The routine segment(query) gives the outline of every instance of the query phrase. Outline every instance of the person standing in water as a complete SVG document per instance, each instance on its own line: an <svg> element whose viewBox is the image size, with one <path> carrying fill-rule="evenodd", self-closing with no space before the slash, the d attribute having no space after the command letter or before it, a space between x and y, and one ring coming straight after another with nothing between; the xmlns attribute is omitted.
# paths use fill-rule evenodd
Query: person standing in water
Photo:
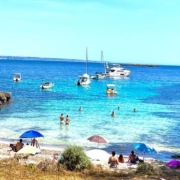
<svg viewBox="0 0 180 180"><path fill-rule="evenodd" d="M80 105L79 110L80 111L82 111L82 107Z"/></svg>
<svg viewBox="0 0 180 180"><path fill-rule="evenodd" d="M115 116L115 112L113 111L112 110L111 116L114 117Z"/></svg>
<svg viewBox="0 0 180 180"><path fill-rule="evenodd" d="M62 113L60 116L60 124L63 124L64 120L64 117Z"/></svg>
<svg viewBox="0 0 180 180"><path fill-rule="evenodd" d="M67 114L65 122L67 126L68 124L69 126L70 120L70 119L68 115Z"/></svg>

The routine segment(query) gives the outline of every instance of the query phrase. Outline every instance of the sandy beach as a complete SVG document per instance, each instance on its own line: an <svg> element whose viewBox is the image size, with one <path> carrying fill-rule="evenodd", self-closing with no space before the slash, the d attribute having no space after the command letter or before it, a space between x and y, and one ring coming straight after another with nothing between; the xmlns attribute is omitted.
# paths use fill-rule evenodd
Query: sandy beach
<svg viewBox="0 0 180 180"><path fill-rule="evenodd" d="M20 156L18 157L19 161L19 163L24 164L33 164L38 165L44 162L52 163L56 163L57 162L52 159L54 159L53 156L55 154L60 154L64 151L65 147L61 146L56 147L52 146L41 146L41 152L40 154L25 156L24 157ZM158 171L162 171L168 173L168 175L176 175L174 174L180 175L180 171L175 169L170 169L170 168L166 166L166 163L162 161L158 161L152 158L147 158L146 157L145 162L149 163ZM118 170L126 174L131 173L136 171L138 165L136 164L131 164L127 162L128 160L128 156L125 155L124 157L125 163L119 163L118 167L114 170L118 171ZM0 159L8 158L12 158L15 156L14 152L10 151L9 142L0 142ZM114 169L109 168L108 161L108 157L109 155L110 158L111 154L109 152L107 156L99 160L97 159L90 159L93 164L98 166L100 165L103 169L113 171ZM87 153L89 149L87 149L85 148L84 150L86 154ZM144 157L138 157L141 159ZM118 157L118 155L115 156Z"/></svg>

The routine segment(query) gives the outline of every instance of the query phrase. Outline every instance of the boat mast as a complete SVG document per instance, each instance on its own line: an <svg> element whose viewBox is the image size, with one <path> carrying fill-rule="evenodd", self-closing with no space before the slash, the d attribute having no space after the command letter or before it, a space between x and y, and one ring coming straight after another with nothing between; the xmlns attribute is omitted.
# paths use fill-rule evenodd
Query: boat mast
<svg viewBox="0 0 180 180"><path fill-rule="evenodd" d="M103 60L103 51L101 51L101 64Z"/></svg>
<svg viewBox="0 0 180 180"><path fill-rule="evenodd" d="M88 66L87 68L88 62L88 50L86 46L86 74L87 72Z"/></svg>
<svg viewBox="0 0 180 180"><path fill-rule="evenodd" d="M101 51L101 64L104 60L103 51ZM105 74L106 72L107 74L106 69L106 64L104 63Z"/></svg>

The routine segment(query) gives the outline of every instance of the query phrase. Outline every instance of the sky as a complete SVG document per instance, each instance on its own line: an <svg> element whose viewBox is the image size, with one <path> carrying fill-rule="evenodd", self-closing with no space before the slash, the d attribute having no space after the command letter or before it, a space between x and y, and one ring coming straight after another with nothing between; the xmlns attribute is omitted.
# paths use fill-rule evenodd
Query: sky
<svg viewBox="0 0 180 180"><path fill-rule="evenodd" d="M86 46L88 49L88 60L101 61L101 51L103 51L105 61L124 63L174 65L180 65L180 0L0 0L0 55L15 56L45 57L50 58L86 59Z"/></svg>

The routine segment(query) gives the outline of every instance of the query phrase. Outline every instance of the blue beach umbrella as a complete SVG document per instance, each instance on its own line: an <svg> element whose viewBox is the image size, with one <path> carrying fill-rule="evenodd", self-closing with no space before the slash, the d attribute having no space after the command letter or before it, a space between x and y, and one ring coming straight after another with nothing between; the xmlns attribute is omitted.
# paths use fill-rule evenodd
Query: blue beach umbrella
<svg viewBox="0 0 180 180"><path fill-rule="evenodd" d="M147 153L151 154L155 154L158 152L153 148L152 148L147 145L143 143L134 143L134 149L138 150L144 153L144 154ZM143 158L144 160L144 157Z"/></svg>
<svg viewBox="0 0 180 180"><path fill-rule="evenodd" d="M31 138L44 137L42 134L37 131L31 130L25 132L19 137L22 138Z"/></svg>

